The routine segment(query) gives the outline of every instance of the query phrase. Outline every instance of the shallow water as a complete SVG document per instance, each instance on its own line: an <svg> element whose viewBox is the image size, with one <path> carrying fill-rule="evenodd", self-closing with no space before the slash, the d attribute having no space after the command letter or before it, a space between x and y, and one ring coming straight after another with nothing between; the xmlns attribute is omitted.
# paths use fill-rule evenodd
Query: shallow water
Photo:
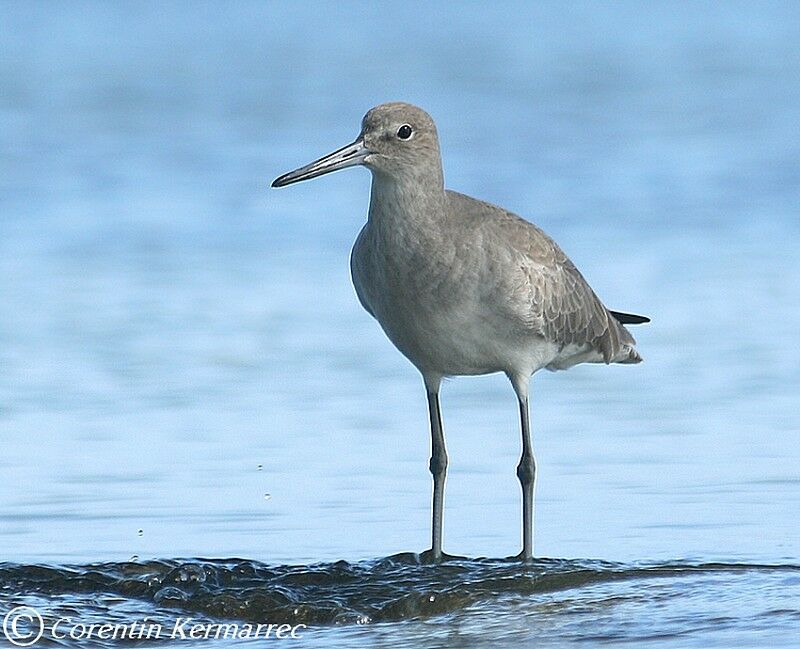
<svg viewBox="0 0 800 649"><path fill-rule="evenodd" d="M795 135L800 118L800 12L789 4L665 5L613 4L472 6L456 13L445 3L408 4L388 10L344 3L293 8L259 4L5 4L0 5L0 485L0 598L96 620L172 619L177 611L242 620L249 589L278 593L315 618L302 642L320 646L477 646L498 641L560 644L576 640L679 646L779 645L797 636L800 486L800 348L796 336L800 313L800 152ZM536 551L543 559L530 572L498 559L453 561L440 571L404 553L424 549L429 533L428 439L424 393L418 376L359 306L350 285L346 256L367 211L368 175L353 170L281 190L268 189L270 179L351 140L367 107L394 98L424 105L438 121L448 186L510 207L554 235L610 307L648 314L654 324L634 329L645 363L635 367L583 367L533 380L532 412L538 467ZM450 457L444 550L470 557L504 557L519 551L519 489L514 473L519 444L513 394L503 376L453 380L443 387L443 409ZM175 583L182 595L155 597L184 566L205 577L201 585ZM283 580L287 574L308 574L308 589ZM233 611L208 604L224 594Z"/></svg>
<svg viewBox="0 0 800 649"><path fill-rule="evenodd" d="M270 637L255 625L278 621L291 627L293 646L353 646L362 642L406 646L444 646L519 645L521 638L538 645L577 640L608 644L617 641L645 645L682 646L701 634L704 646L730 646L731 641L793 647L800 627L800 612L795 608L800 591L800 565L766 565L676 562L660 565L623 565L600 561L540 559L525 567L515 560L450 558L440 565L428 564L412 553L356 564L344 562L298 566L272 566L245 560L159 560L60 567L0 566L0 606L22 605L49 611L41 620L44 644L91 640L99 646L113 646L117 641L152 640L206 643L208 638L232 645ZM747 609L732 616L728 602L747 602ZM18 627L22 636L41 627ZM93 625L111 625L105 634ZM774 637L779 628L784 639Z"/></svg>

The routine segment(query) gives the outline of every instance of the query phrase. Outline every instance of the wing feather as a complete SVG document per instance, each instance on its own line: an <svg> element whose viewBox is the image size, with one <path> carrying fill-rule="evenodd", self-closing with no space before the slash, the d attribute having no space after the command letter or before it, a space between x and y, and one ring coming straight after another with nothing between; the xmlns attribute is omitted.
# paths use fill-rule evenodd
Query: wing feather
<svg viewBox="0 0 800 649"><path fill-rule="evenodd" d="M562 348L569 346L586 347L598 351L607 364L620 356L624 348L633 348L635 341L628 331L610 314L573 263L555 242L537 226L499 207L452 192L447 192L458 207L456 212L476 221L476 227L481 231L484 242L494 243L492 250L495 255L511 256L504 268L518 268L520 272L503 284L491 287L508 295L507 312L523 326Z"/></svg>

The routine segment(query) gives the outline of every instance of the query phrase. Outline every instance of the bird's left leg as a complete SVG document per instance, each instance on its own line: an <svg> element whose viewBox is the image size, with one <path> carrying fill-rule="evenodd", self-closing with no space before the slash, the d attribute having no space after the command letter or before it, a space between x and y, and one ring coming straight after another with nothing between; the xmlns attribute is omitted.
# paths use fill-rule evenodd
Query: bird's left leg
<svg viewBox="0 0 800 649"><path fill-rule="evenodd" d="M521 485L522 493L522 527L523 547L520 557L523 561L531 561L533 556L534 506L534 501L536 474L536 464L531 441L528 391L529 377L509 376L518 398L520 417L522 444L521 457L516 472Z"/></svg>
<svg viewBox="0 0 800 649"><path fill-rule="evenodd" d="M431 456L429 466L433 479L431 548L430 552L433 560L439 562L442 557L442 537L445 481L448 462L442 423L439 399L439 393L440 379L430 380L426 377L426 385L429 409L431 437Z"/></svg>

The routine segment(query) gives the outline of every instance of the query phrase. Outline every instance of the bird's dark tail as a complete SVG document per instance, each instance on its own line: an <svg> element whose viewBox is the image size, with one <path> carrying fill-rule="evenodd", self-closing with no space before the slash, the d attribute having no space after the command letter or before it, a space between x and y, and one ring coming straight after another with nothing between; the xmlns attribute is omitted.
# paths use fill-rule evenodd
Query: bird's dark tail
<svg viewBox="0 0 800 649"><path fill-rule="evenodd" d="M650 318L644 316L619 312L613 311L609 311L614 318L621 324L626 325L626 324L635 325L642 324L650 322Z"/></svg>

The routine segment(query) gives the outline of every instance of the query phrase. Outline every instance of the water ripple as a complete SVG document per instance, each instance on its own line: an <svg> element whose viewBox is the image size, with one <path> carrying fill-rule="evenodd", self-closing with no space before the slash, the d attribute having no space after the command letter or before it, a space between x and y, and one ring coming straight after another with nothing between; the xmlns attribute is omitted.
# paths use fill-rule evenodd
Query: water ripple
<svg viewBox="0 0 800 649"><path fill-rule="evenodd" d="M799 564L683 563L627 565L595 560L540 559L526 566L513 559L469 559L452 556L437 566L426 561L424 555L406 553L375 560L353 563L342 561L304 565L269 565L244 559L173 559L63 566L0 564L0 601L13 602L26 597L52 598L66 596L84 597L117 595L129 602L142 602L145 613L152 610L148 605L216 618L260 622L266 619L311 625L350 624L427 619L456 612L509 595L524 597L629 580L678 579L689 576L747 573L800 575Z"/></svg>

